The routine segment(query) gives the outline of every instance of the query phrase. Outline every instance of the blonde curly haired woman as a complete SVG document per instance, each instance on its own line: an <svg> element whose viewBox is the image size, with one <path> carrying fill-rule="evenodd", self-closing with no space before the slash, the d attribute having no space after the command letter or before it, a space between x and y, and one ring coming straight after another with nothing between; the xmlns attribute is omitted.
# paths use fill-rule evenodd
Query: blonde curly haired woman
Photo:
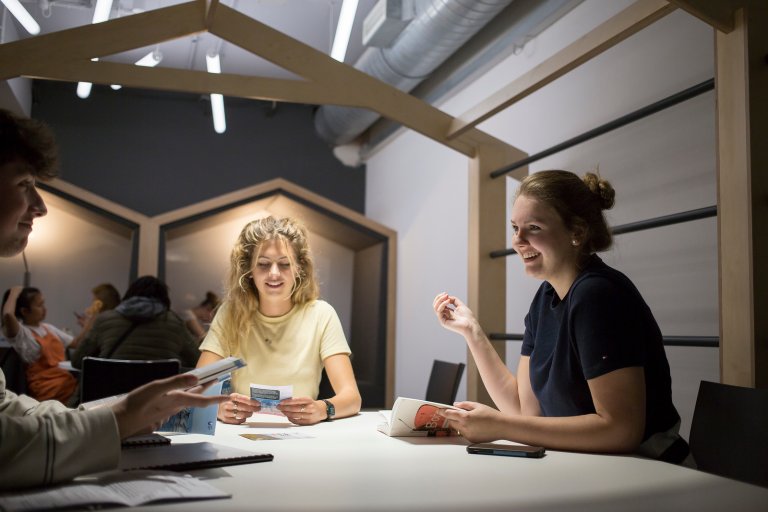
<svg viewBox="0 0 768 512"><path fill-rule="evenodd" d="M335 310L320 297L305 228L293 219L267 217L249 223L243 228L232 251L227 293L200 348L202 352L197 367L207 365L229 356L239 356L247 362L247 366L232 375L232 391L228 400L219 405L218 418L225 423L242 424L252 413L260 411L260 402L250 399L250 384L293 385L294 398L282 401L278 407L290 421L298 425L310 425L322 421L358 414L361 402L350 359L350 350ZM327 374L335 395L318 401L319 385L323 368Z"/></svg>

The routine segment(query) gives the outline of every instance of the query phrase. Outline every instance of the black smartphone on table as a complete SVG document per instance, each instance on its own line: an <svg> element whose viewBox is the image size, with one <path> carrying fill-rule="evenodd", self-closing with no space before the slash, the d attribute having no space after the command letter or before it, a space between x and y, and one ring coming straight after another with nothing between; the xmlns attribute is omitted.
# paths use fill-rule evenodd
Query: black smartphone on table
<svg viewBox="0 0 768 512"><path fill-rule="evenodd" d="M522 457L531 458L540 458L544 456L545 452L545 448L537 446L507 444L489 443L476 443L471 445L467 446L467 452L471 454L499 455L504 456Z"/></svg>

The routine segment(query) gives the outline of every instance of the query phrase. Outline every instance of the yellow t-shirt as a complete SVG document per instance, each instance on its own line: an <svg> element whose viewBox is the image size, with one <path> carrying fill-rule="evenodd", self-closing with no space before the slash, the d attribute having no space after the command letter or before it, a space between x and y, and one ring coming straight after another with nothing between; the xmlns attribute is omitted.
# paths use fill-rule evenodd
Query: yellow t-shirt
<svg viewBox="0 0 768 512"><path fill-rule="evenodd" d="M232 391L250 396L250 384L283 385L293 385L293 397L310 397L317 400L324 359L333 355L351 353L338 316L331 305L321 300L315 300L303 305L296 306L288 313L280 317L267 317L258 312L254 314L255 328L241 340L238 353L231 353L228 345L219 340L220 324L223 317L220 313L216 315L200 348L214 353L222 357L235 356L243 358L247 366L232 373Z"/></svg>

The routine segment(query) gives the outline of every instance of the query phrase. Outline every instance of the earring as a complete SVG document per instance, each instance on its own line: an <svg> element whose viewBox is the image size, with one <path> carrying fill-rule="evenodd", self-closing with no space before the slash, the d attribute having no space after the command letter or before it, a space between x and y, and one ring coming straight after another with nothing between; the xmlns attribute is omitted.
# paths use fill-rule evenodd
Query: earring
<svg viewBox="0 0 768 512"><path fill-rule="evenodd" d="M578 246L578 241L575 239L572 240L572 244L575 248L575 246Z"/></svg>

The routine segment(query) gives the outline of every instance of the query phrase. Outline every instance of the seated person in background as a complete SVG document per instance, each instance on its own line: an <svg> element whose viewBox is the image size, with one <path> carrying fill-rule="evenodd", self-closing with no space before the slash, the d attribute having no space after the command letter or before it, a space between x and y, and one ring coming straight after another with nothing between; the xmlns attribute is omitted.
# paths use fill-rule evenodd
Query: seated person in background
<svg viewBox="0 0 768 512"><path fill-rule="evenodd" d="M114 309L120 302L120 295L116 288L111 283L104 283L98 285L91 290L92 296L92 300L90 304L83 314L75 313L78 323L83 329L90 328L94 319L100 312Z"/></svg>
<svg viewBox="0 0 768 512"><path fill-rule="evenodd" d="M0 485L0 490L14 490L24 487L48 485L69 480L81 475L118 468L121 450L120 440L158 427L165 419L186 407L202 407L216 403L226 398L222 396L200 396L201 387L183 391L198 382L194 376L181 375L142 386L114 404L88 410L70 410L57 401L39 402L25 395L17 395L5 388L5 376L0 369ZM0 108L0 257L16 256L25 248L35 219L48 213L35 185L37 179L50 179L56 176L58 163L56 147L51 131L40 122L18 116Z"/></svg>
<svg viewBox="0 0 768 512"><path fill-rule="evenodd" d="M472 401L455 404L462 410L442 410L450 425L473 443L503 439L559 450L637 454L679 464L688 457L688 445L678 434L680 418L672 402L670 371L659 326L638 290L625 275L606 265L595 253L609 248L613 239L601 210L613 207L615 191L609 183L590 172L582 179L568 171L541 171L524 178L512 206L513 245L529 276L543 280L527 314L521 355L516 376L509 371L492 346L472 312L457 298L442 292L432 304L441 325L464 336L482 378L498 410Z"/></svg>
<svg viewBox="0 0 768 512"><path fill-rule="evenodd" d="M319 292L308 244L306 230L293 219L268 217L247 224L242 230L232 251L226 299L217 312L207 336L201 345L202 354L197 367L204 366L229 356L239 356L247 362L247 366L232 375L232 392L229 401L220 404L218 417L222 422L240 424L260 408L259 402L250 399L250 384L293 385L294 398L283 401L278 407L291 422L300 425L310 425L335 417L351 416L359 412L361 401L350 359L350 351L337 314L329 304L318 299ZM336 395L324 400L317 400L323 367Z"/></svg>
<svg viewBox="0 0 768 512"><path fill-rule="evenodd" d="M115 287L108 283L103 283L95 287L91 290L92 294L92 302L83 314L75 313L78 323L81 327L81 332L74 338L71 348L75 348L90 330L96 317L100 312L114 309L120 302L120 297L119 293Z"/></svg>
<svg viewBox="0 0 768 512"><path fill-rule="evenodd" d="M152 275L137 278L129 287L122 301L114 310L103 312L97 316L91 329L72 355L72 365L76 368L82 368L82 358L89 356L114 359L151 360L173 358L180 359L182 367L194 367L200 355L197 342L188 331L181 318L170 309L170 300L166 284Z"/></svg>
<svg viewBox="0 0 768 512"><path fill-rule="evenodd" d="M197 306L191 309L185 310L183 315L186 324L190 331L197 339L202 341L208 331L215 310L218 306L220 301L219 297L214 292L208 291L203 301Z"/></svg>
<svg viewBox="0 0 768 512"><path fill-rule="evenodd" d="M73 341L73 336L50 324L44 322L47 312L43 295L38 288L16 286L4 292L2 306L2 324L3 332L8 341L27 365L26 374L28 389L31 396L38 400L57 400L66 404L77 388L77 380L66 370L59 368L58 364L66 359L65 350Z"/></svg>

